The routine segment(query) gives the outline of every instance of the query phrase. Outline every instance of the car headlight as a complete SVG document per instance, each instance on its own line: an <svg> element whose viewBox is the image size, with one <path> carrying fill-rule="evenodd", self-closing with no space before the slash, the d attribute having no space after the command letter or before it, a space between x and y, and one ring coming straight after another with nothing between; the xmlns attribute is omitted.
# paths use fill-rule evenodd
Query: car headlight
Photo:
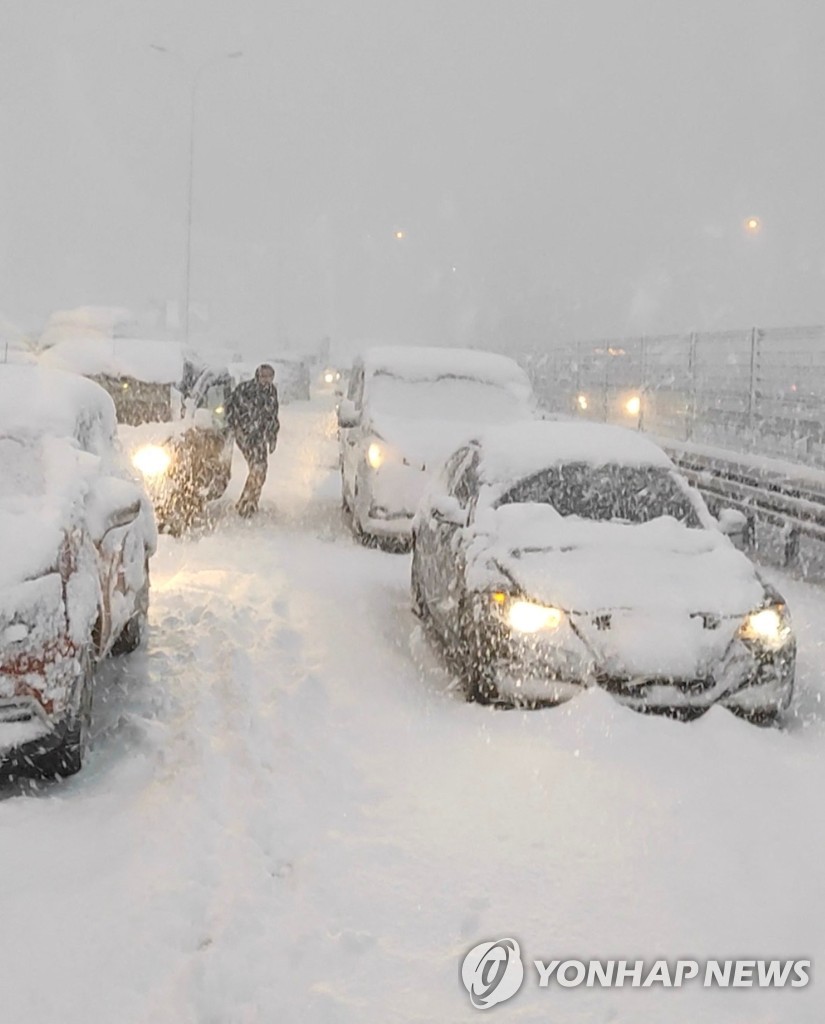
<svg viewBox="0 0 825 1024"><path fill-rule="evenodd" d="M172 456L166 448L158 445L145 445L136 451L132 457L132 462L136 469L145 477L151 478L161 476L167 472L172 461Z"/></svg>
<svg viewBox="0 0 825 1024"><path fill-rule="evenodd" d="M639 415L641 408L641 398L637 395L632 395L625 400L623 407L626 414L632 417L635 417Z"/></svg>
<svg viewBox="0 0 825 1024"><path fill-rule="evenodd" d="M366 459L369 466L373 469L377 470L382 466L386 459L387 452L384 446L378 442L371 442L367 449Z"/></svg>
<svg viewBox="0 0 825 1024"><path fill-rule="evenodd" d="M324 382L329 385L335 381L335 375L331 372L327 371L324 375Z"/></svg>
<svg viewBox="0 0 825 1024"><path fill-rule="evenodd" d="M745 617L739 630L739 637L743 640L771 650L778 650L790 639L792 632L789 614L785 605L781 603L776 603L751 612Z"/></svg>
<svg viewBox="0 0 825 1024"><path fill-rule="evenodd" d="M577 406L580 411L587 411L589 404L587 395L583 393L577 394L576 403Z"/></svg>
<svg viewBox="0 0 825 1024"><path fill-rule="evenodd" d="M496 591L491 595L492 603L509 627L517 633L532 634L540 632L552 632L558 629L564 618L564 611L552 606L548 606L521 598L515 598L501 591Z"/></svg>

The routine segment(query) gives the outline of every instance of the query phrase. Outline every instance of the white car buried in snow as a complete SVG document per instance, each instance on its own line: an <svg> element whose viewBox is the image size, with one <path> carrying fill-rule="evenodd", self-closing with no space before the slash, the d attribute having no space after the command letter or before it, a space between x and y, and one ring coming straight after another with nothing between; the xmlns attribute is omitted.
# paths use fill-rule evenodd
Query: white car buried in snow
<svg viewBox="0 0 825 1024"><path fill-rule="evenodd" d="M148 606L148 560L156 547L156 531L150 503L116 446L114 405L104 389L84 378L36 367L0 366L0 717L0 775L31 772L48 775L69 775L81 767L88 736L95 661L112 651L128 652L139 644Z"/></svg>
<svg viewBox="0 0 825 1024"><path fill-rule="evenodd" d="M483 428L535 418L537 406L527 374L512 360L500 355L468 349L416 347L384 347L372 349L354 364L346 398L341 402L338 413L343 508L357 537L404 544L409 541L413 516L431 475L457 445Z"/></svg>
<svg viewBox="0 0 825 1024"><path fill-rule="evenodd" d="M752 718L771 719L787 708L793 689L796 645L784 600L760 579L752 563L724 534L697 491L690 488L660 449L637 433L605 425L545 422L502 429L455 451L415 518L412 581L413 609L428 624L460 667L467 699L527 704L560 702L595 684L633 708L690 717L717 703Z"/></svg>

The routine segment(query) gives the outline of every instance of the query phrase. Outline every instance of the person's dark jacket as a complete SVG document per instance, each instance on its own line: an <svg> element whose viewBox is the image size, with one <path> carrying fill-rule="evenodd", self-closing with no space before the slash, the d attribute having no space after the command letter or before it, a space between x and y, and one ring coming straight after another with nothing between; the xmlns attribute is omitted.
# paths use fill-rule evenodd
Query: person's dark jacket
<svg viewBox="0 0 825 1024"><path fill-rule="evenodd" d="M226 422L232 431L240 449L265 454L274 450L279 432L279 405L276 385L262 383L254 379L238 385L230 395L226 403Z"/></svg>

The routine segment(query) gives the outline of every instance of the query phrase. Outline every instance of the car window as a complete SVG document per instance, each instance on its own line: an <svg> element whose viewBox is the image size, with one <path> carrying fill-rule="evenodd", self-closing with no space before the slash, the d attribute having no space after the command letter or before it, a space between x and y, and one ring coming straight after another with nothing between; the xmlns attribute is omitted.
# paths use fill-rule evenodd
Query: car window
<svg viewBox="0 0 825 1024"><path fill-rule="evenodd" d="M478 452L471 450L456 475L451 488L451 492L463 507L467 507L478 494L479 481L478 476L478 465L479 459Z"/></svg>
<svg viewBox="0 0 825 1024"><path fill-rule="evenodd" d="M364 382L364 372L363 367L358 367L353 373L350 379L347 396L354 404L356 408L360 408L363 400Z"/></svg>
<svg viewBox="0 0 825 1024"><path fill-rule="evenodd" d="M588 520L642 523L664 516L672 516L690 528L701 528L701 522L686 485L674 472L663 468L613 465L595 466L583 463L568 463L546 469L517 483L499 500L498 505L521 503L540 503L552 505L562 516L577 516Z"/></svg>

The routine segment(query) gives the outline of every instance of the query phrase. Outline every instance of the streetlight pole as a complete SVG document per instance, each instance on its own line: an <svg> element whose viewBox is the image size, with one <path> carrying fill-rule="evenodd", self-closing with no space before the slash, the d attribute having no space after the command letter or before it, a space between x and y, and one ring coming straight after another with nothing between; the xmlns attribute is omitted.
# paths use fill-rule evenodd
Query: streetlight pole
<svg viewBox="0 0 825 1024"><path fill-rule="evenodd" d="M226 59L236 59L243 56L243 52L239 50L214 55L203 62L196 70L193 77L190 98L190 119L186 227L185 290L183 317L185 340L188 344L190 332L190 313L192 242L194 169L197 95L203 72L208 68ZM168 48L151 43L149 47L165 55L174 55Z"/></svg>

